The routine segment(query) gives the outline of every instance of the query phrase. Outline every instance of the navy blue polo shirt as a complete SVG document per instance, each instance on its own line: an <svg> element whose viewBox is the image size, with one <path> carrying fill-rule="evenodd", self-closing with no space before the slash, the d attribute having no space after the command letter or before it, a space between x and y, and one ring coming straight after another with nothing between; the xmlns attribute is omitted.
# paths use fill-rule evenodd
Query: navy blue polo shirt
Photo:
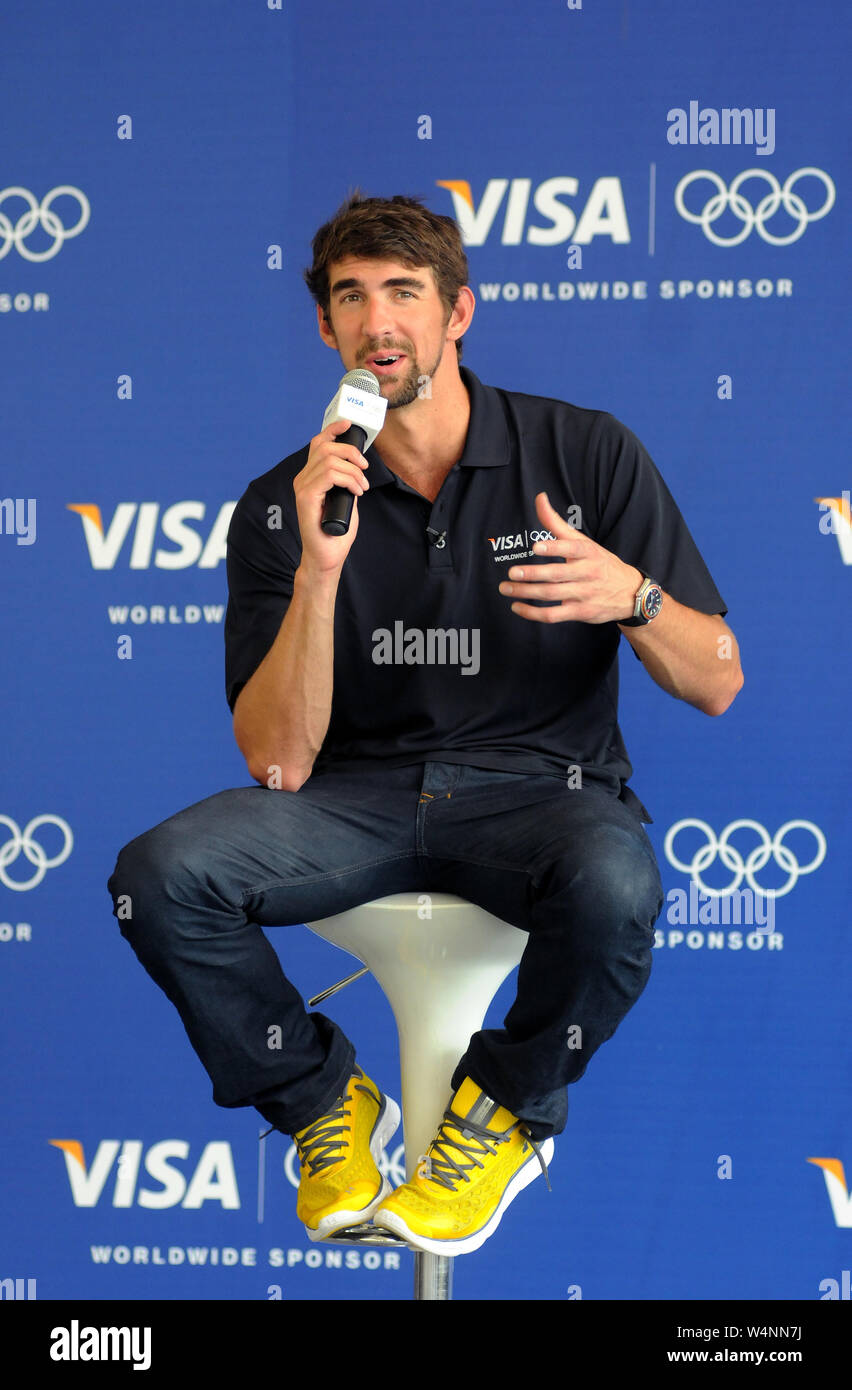
<svg viewBox="0 0 852 1390"><path fill-rule="evenodd" d="M370 490L359 499L359 531L342 570L335 611L333 699L329 726L314 771L342 764L396 767L431 760L531 773L596 780L650 821L650 817L626 784L632 770L617 722L619 630L615 623L539 623L517 616L497 587L513 563L532 558L532 544L542 530L533 500L544 489L555 509L594 540L654 579L680 603L711 615L728 611L669 491L641 442L611 414L555 400L486 386L467 368L459 367L472 407L464 450L432 503L389 470L375 444L366 454ZM230 708L272 645L288 607L302 550L292 481L307 462L308 444L250 483L232 516L227 540L226 693Z"/></svg>

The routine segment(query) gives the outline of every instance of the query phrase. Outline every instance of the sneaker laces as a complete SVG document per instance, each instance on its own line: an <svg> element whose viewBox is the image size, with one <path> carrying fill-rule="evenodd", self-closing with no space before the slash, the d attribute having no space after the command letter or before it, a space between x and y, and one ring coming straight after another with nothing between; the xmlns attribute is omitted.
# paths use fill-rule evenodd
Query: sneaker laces
<svg viewBox="0 0 852 1390"><path fill-rule="evenodd" d="M344 1155L340 1150L345 1150L348 1140L347 1136L349 1127L343 1122L352 1112L346 1108L347 1096L345 1092L338 1099L333 1109L304 1130L300 1136L293 1135L302 1167L308 1168L312 1177L339 1162ZM366 1086L356 1083L354 1088L375 1099L373 1092Z"/></svg>
<svg viewBox="0 0 852 1390"><path fill-rule="evenodd" d="M460 1116L448 1108L445 1112L436 1137L431 1146L425 1161L428 1179L454 1192L459 1181L471 1182L467 1173L475 1167L483 1168L486 1154L495 1155L500 1144L509 1141L513 1132L518 1129L537 1155L549 1192L551 1188L547 1167L538 1145L519 1119L504 1132L495 1131ZM470 1163L458 1162L448 1150L453 1150L462 1158L470 1158ZM453 1138L449 1132L450 1128L456 1130L461 1137ZM473 1143L463 1143L461 1136L469 1138Z"/></svg>

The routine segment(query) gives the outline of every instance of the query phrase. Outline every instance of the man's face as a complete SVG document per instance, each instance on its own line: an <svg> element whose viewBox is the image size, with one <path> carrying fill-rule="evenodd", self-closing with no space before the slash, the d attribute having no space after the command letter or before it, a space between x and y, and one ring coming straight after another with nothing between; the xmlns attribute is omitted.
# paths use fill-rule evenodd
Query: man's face
<svg viewBox="0 0 852 1390"><path fill-rule="evenodd" d="M431 385L441 366L445 349L456 356L455 341L447 342L447 329L451 316L445 311L430 267L410 268L397 262L350 257L329 266L330 307L328 321L317 310L322 340L339 351L346 371L365 367L376 375L389 410L408 406L420 396L431 395ZM396 357L398 361L386 366L380 364L386 357Z"/></svg>

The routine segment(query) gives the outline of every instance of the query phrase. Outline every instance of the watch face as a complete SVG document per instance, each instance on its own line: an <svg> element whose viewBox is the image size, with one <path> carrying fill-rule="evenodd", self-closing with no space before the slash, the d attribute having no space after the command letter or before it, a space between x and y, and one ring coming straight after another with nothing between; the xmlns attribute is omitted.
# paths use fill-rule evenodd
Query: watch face
<svg viewBox="0 0 852 1390"><path fill-rule="evenodd" d="M662 604L662 592L659 586L650 586L643 597L642 606L643 615L649 620L655 617L660 611Z"/></svg>

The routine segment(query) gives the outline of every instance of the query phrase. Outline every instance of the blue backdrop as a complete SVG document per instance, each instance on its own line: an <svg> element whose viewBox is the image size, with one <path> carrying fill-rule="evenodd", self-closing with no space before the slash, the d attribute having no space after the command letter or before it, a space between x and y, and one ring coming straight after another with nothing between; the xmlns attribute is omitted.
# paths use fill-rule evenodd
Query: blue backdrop
<svg viewBox="0 0 852 1390"><path fill-rule="evenodd" d="M35 1278L39 1298L408 1299L411 1257L313 1248L296 1219L290 1143L278 1134L258 1146L259 1116L217 1108L176 1013L120 938L105 885L121 845L179 809L248 778L223 695L224 536L231 507L249 482L314 435L343 369L317 336L314 309L301 279L312 235L356 184L370 194L417 193L464 228L477 307L463 358L484 382L612 411L640 436L666 479L727 602L747 681L727 715L713 720L662 693L623 645L621 723L667 890L651 981L641 1000L571 1093L571 1115L552 1164L553 1194L535 1183L480 1252L456 1262L456 1297L627 1299L848 1299L852 1236L849 1034L848 614L852 556L848 439L848 89L836 5L647 2L407 4L368 14L333 0L319 7L238 0L117 7L102 0L47 0L6 17L1 61L6 110L0 200L3 458L0 519L6 707L0 830L0 949L4 1025L1 1278ZM395 1024L377 985L364 980L329 1005L372 1075L398 1094ZM272 935L291 978L308 995L347 972L348 959L298 926ZM732 887L750 887L757 923L732 922ZM491 1011L498 1021L513 995L507 983Z"/></svg>

